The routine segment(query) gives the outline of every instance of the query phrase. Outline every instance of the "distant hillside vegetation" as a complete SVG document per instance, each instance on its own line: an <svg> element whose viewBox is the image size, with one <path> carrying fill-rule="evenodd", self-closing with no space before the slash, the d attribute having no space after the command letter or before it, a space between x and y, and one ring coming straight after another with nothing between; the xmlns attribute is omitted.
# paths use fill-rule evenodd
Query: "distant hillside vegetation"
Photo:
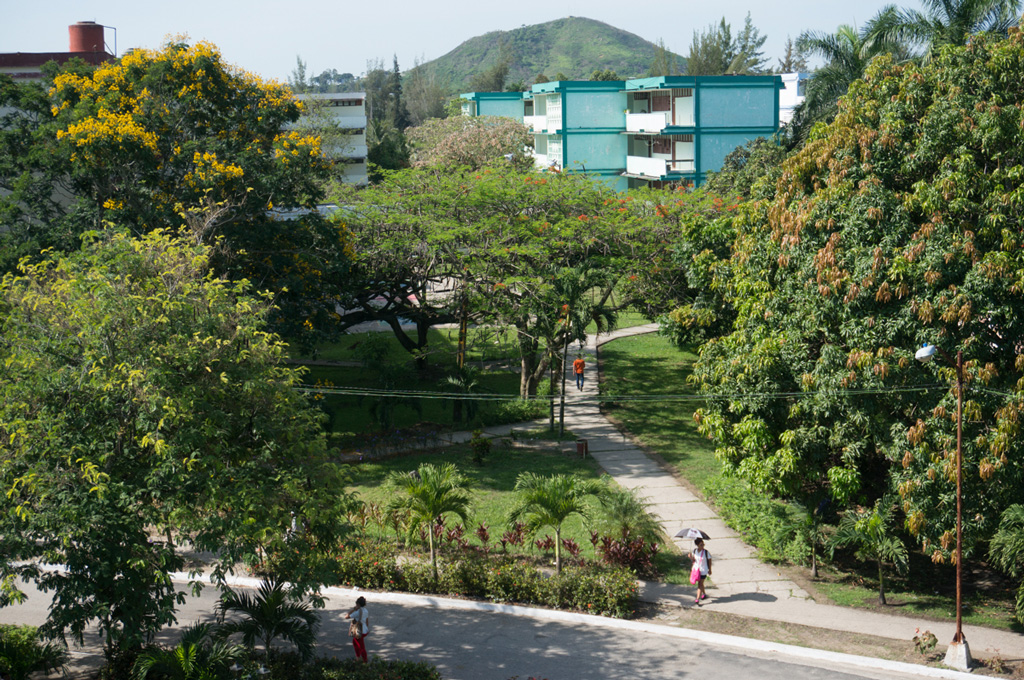
<svg viewBox="0 0 1024 680"><path fill-rule="evenodd" d="M510 69L506 84L521 80L529 87L540 73L553 80L558 72L573 80L588 80L595 70L612 69L623 79L647 76L655 55L656 45L636 35L595 20L579 17L570 17L507 31L495 31L467 40L449 53L417 67L433 72L436 78L447 85L451 93L466 92L472 77L496 65L502 58L508 58ZM677 67L685 71L685 58L676 56Z"/></svg>

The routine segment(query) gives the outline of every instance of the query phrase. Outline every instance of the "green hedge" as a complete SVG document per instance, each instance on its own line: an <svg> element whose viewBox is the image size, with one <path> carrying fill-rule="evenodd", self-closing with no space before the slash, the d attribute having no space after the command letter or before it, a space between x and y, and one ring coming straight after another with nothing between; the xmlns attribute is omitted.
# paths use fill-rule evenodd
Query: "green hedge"
<svg viewBox="0 0 1024 680"><path fill-rule="evenodd" d="M803 523L793 515L793 510L785 504L753 493L743 482L732 478L714 477L705 484L704 491L712 501L727 524L741 533L746 542L756 547L761 558L767 562L778 563L787 562L799 565L809 564L811 550L808 535Z"/></svg>
<svg viewBox="0 0 1024 680"><path fill-rule="evenodd" d="M628 569L591 563L581 566L566 567L561 574L547 576L535 567L506 556L483 557L473 553L466 553L462 558L449 562L439 561L438 577L435 582L429 563L409 562L398 566L393 547L381 544L369 545L361 544L343 549L337 557L339 584L350 587L479 598L501 603L515 603L581 611L601 615L625 618L632 616L638 591L636 576Z"/></svg>

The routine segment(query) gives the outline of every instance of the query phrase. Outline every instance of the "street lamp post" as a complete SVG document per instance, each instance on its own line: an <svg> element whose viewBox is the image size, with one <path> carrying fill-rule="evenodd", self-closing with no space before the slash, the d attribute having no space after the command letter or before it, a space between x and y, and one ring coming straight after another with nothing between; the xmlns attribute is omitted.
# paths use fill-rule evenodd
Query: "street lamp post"
<svg viewBox="0 0 1024 680"><path fill-rule="evenodd" d="M957 407L956 486L957 509L956 514L956 631L954 637L947 649L944 664L961 670L969 670L971 663L971 658L968 644L962 630L962 445L963 395L964 387L962 351L958 351L955 360L948 353L934 345L925 344L915 353L915 358L922 363L928 363L937 352L956 368Z"/></svg>

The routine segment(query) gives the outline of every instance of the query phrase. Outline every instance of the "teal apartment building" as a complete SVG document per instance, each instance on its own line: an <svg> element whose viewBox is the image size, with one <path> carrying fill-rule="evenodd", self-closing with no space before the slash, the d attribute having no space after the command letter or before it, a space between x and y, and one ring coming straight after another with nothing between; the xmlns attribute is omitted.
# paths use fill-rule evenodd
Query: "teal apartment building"
<svg viewBox="0 0 1024 680"><path fill-rule="evenodd" d="M728 152L760 136L770 137L779 130L779 99L783 84L780 76L671 76L620 81L557 81L537 84L527 93L469 93L462 95L464 115L504 115L523 121L534 135L534 158L538 168L584 171L619 191L646 186L702 183L708 171L719 170ZM508 113L495 113L499 108Z"/></svg>

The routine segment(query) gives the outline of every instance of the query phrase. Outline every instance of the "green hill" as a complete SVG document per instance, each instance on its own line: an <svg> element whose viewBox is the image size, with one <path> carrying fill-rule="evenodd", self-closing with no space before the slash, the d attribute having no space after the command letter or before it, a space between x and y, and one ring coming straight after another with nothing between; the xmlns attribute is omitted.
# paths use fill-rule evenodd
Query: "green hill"
<svg viewBox="0 0 1024 680"><path fill-rule="evenodd" d="M472 78L494 66L503 58L508 60L510 69L506 83L520 81L530 86L539 73L553 80L559 72L571 79L587 80L595 70L613 69L622 79L646 76L654 59L656 45L636 35L595 20L579 17L569 17L549 22L506 31L495 31L467 40L449 53L416 67L429 70L454 93L465 92ZM677 67L685 69L685 59L677 56Z"/></svg>

